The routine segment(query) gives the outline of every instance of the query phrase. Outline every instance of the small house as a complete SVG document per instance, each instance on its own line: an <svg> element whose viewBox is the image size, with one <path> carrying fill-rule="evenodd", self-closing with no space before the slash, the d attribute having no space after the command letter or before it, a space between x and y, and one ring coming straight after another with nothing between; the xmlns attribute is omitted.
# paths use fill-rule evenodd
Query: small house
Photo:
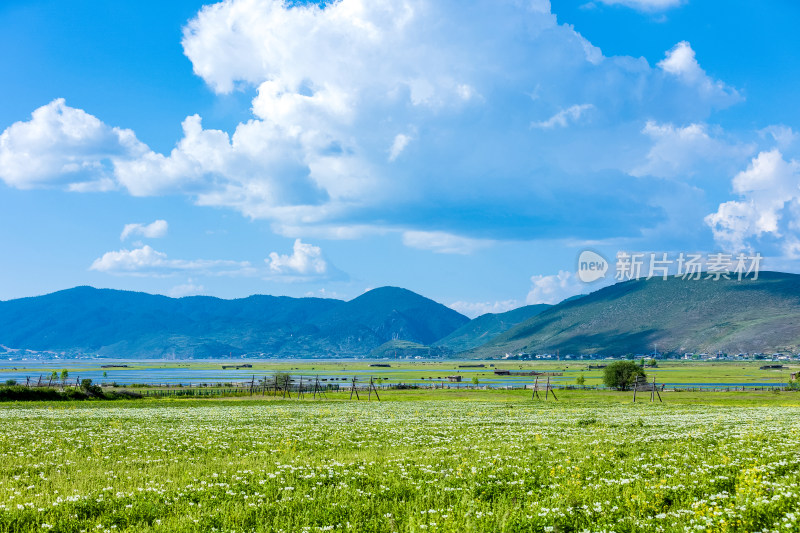
<svg viewBox="0 0 800 533"><path fill-rule="evenodd" d="M450 375L452 376L447 376L447 379L451 382L461 382L462 378L462 376L460 375Z"/></svg>

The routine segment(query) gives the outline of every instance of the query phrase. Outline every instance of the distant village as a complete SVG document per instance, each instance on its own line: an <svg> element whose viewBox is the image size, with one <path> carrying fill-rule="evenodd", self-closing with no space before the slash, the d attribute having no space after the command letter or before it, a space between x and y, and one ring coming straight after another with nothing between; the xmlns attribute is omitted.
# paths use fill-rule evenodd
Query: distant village
<svg viewBox="0 0 800 533"><path fill-rule="evenodd" d="M653 351L648 353L634 353L611 355L597 353L589 354L572 354L548 353L536 354L524 352L509 353L481 358L487 360L528 361L545 360L559 361L564 360L670 360L715 361L772 361L779 362L800 361L800 354L780 352L776 353L763 353L759 352L730 354L725 352L707 353L686 352L681 354ZM96 354L73 351L63 351L16 349L0 345L0 356L10 361L31 360L74 360L107 359ZM415 355L399 355L393 358L364 356L358 357L344 357L340 359L366 359L379 360L388 359L427 360L462 359L456 354L446 355L439 353L431 353L427 356ZM216 359L288 359L284 356L277 357L267 352L242 354L231 358L229 354L220 354ZM324 357L328 359L339 359L336 357Z"/></svg>
<svg viewBox="0 0 800 533"><path fill-rule="evenodd" d="M774 361L787 361L800 360L800 354L778 353L759 353L761 352L730 354L724 352L710 353L702 353L686 352L682 354L666 353L660 353L655 351L648 353L631 353L622 355L590 354L533 354L522 352L515 354L505 353L500 359L507 360L519 360L523 361L534 360L590 360L659 359L713 361L753 361L757 360Z"/></svg>

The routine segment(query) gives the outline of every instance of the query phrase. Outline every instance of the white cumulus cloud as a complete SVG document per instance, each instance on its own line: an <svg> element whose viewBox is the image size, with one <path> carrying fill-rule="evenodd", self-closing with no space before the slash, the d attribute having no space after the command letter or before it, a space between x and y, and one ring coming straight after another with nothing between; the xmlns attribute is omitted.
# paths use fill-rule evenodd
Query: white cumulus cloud
<svg viewBox="0 0 800 533"><path fill-rule="evenodd" d="M13 123L0 134L0 178L10 186L26 189L42 186L63 185L79 192L108 190L115 187L114 174L114 163L119 160L139 157L147 148L138 141L131 130L109 127L97 118L82 110L69 107L62 98L34 110L29 121Z"/></svg>
<svg viewBox="0 0 800 533"><path fill-rule="evenodd" d="M271 252L268 259L265 260L271 272L275 274L282 275L314 277L322 277L328 272L328 264L323 258L321 249L319 247L303 242L298 238L294 242L292 254L288 255L275 252Z"/></svg>
<svg viewBox="0 0 800 533"><path fill-rule="evenodd" d="M704 97L722 103L730 104L742 98L735 89L729 87L722 82L711 79L698 63L695 52L688 41L681 41L666 53L665 58L657 64L663 71L677 78L687 85L696 87Z"/></svg>
<svg viewBox="0 0 800 533"><path fill-rule="evenodd" d="M778 149L760 152L751 162L747 169L737 174L732 181L733 192L739 195L741 199L725 202L719 205L717 212L708 215L704 220L712 228L716 241L732 251L752 249L756 241L763 236L770 236L776 238L784 237L784 252L793 256L796 252L794 244L800 232L800 162L793 160L787 161Z"/></svg>
<svg viewBox="0 0 800 533"><path fill-rule="evenodd" d="M164 238L167 234L168 228L168 224L165 220L159 219L149 224L133 223L125 225L119 239L123 241L132 236L140 236L146 238Z"/></svg>

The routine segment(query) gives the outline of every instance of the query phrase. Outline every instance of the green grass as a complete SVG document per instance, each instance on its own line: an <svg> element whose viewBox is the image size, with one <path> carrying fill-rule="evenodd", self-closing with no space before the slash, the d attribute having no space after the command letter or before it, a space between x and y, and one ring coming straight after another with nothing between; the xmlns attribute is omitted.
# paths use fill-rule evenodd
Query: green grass
<svg viewBox="0 0 800 533"><path fill-rule="evenodd" d="M295 375L302 374L306 376L323 375L350 378L358 371L359 380L367 379L370 375L387 379L386 384L447 382L447 376L460 373L466 385L472 376L477 376L480 382L495 378L494 369L508 369L516 371L546 370L564 372L563 377L553 378L553 382L559 384L573 384L581 372L586 379L586 386L596 386L602 384L602 370L589 370L588 365L609 364L603 361L450 361L437 362L421 361L377 361L390 364L392 368L372 368L368 365L375 361L282 361L248 361L254 368L241 371L260 378L279 372L289 372ZM785 370L760 370L759 367L770 362L762 361L730 362L672 361L660 361L657 369L645 369L651 380L654 375L659 382L680 383L784 383L788 381L790 372L800 371L800 361L790 362ZM130 383L131 379L126 378L127 372L154 369L220 370L216 382L226 382L248 379L248 374L234 374L221 369L222 365L233 364L229 361L203 362L128 363L130 368L108 369L108 378L101 378L95 381ZM48 375L52 370L61 371L59 366L48 370L18 368L18 381L24 382L24 376ZM98 371L102 361L70 370L70 376L78 376L83 372L93 370ZM486 364L486 369L458 369L459 364ZM511 377L512 381L520 384L531 381L532 377Z"/></svg>
<svg viewBox="0 0 800 533"><path fill-rule="evenodd" d="M328 401L255 399L102 401L3 405L0 413L0 532L21 531L440 531L684 531L686 527L707 531L800 530L800 441L800 392L666 393L663 404L631 403L631 393L559 390L559 401L533 400L523 391L442 390L385 391L380 402L348 402L344 393L330 394Z"/></svg>

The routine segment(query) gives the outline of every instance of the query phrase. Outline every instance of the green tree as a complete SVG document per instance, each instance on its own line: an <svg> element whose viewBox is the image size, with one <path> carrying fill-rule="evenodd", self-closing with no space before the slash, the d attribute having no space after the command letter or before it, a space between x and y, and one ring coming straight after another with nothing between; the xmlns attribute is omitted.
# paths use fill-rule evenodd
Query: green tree
<svg viewBox="0 0 800 533"><path fill-rule="evenodd" d="M479 380L477 376L473 376L471 380L471 381L473 385L477 385L479 384Z"/></svg>
<svg viewBox="0 0 800 533"><path fill-rule="evenodd" d="M637 376L647 377L641 366L632 361L616 361L606 366L604 370L603 382L606 386L622 390L627 390L635 381Z"/></svg>
<svg viewBox="0 0 800 533"><path fill-rule="evenodd" d="M576 379L576 385L583 387L585 384L585 378L582 372Z"/></svg>
<svg viewBox="0 0 800 533"><path fill-rule="evenodd" d="M61 372L60 377L62 382L62 386L66 381L69 376L69 373L67 369L63 369Z"/></svg>
<svg viewBox="0 0 800 533"><path fill-rule="evenodd" d="M97 385L93 384L92 379L82 379L81 382L80 387L82 391L90 395L99 397L103 395L101 387Z"/></svg>

